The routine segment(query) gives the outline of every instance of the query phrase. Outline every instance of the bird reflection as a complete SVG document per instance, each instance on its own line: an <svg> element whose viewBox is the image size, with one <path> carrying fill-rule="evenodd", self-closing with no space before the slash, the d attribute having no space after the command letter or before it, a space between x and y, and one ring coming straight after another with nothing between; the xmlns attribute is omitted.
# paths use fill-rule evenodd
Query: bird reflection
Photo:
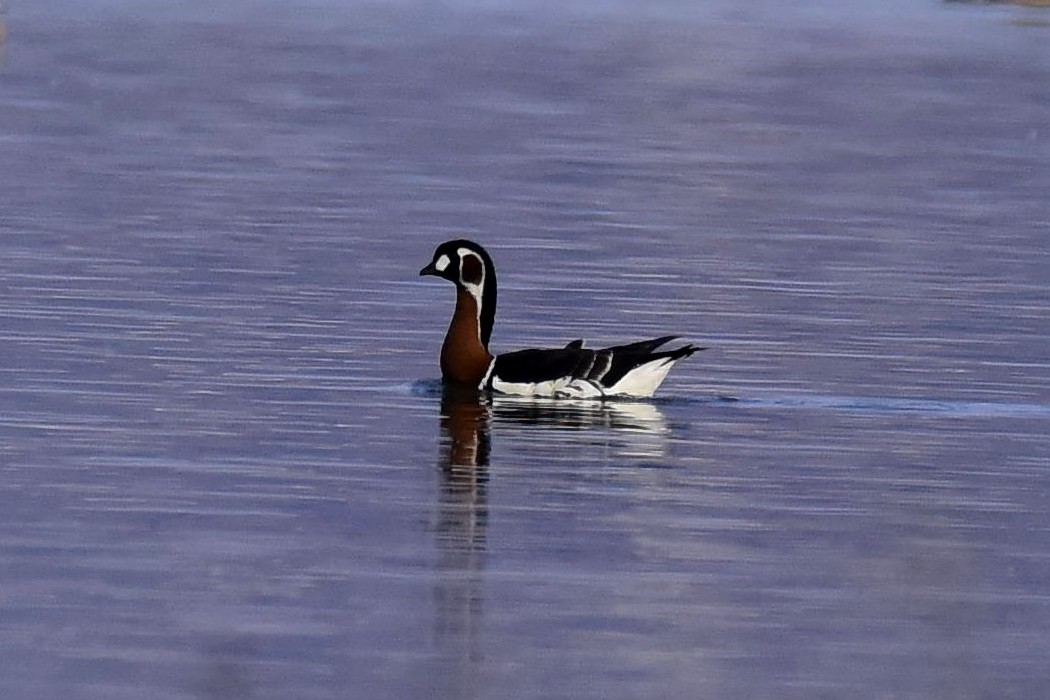
<svg viewBox="0 0 1050 700"><path fill-rule="evenodd" d="M482 608L481 574L484 564L487 512L486 489L488 477L490 409L477 392L445 388L441 402L439 468L441 477L436 528L437 561L434 592L436 612L435 635L441 658L442 697L471 697L475 664L481 657L478 639Z"/></svg>
<svg viewBox="0 0 1050 700"><path fill-rule="evenodd" d="M603 447L605 455L621 458L660 459L665 455L670 430L661 411L652 402L604 401L509 397L501 397L493 401L493 417L495 425L508 424L538 426L550 431L585 431L593 454L598 454L593 448L599 444Z"/></svg>
<svg viewBox="0 0 1050 700"><path fill-rule="evenodd" d="M454 487L468 487L473 492L476 483L484 483L484 476L488 465L490 445L489 431L490 409L480 392L447 387L443 389L441 405L441 466L445 474L448 485Z"/></svg>
<svg viewBox="0 0 1050 700"><path fill-rule="evenodd" d="M435 638L440 657L440 697L466 697L474 695L475 671L482 654L479 639L483 615L483 574L485 566L488 514L487 491L493 426L531 425L554 430L597 430L606 434L611 448L622 456L661 457L669 430L659 409L651 403L604 402L492 397L473 391L445 387L441 393L438 468L440 479L436 519Z"/></svg>
<svg viewBox="0 0 1050 700"><path fill-rule="evenodd" d="M584 429L607 428L619 434L628 433L643 435L665 435L668 431L666 421L659 409L651 403L642 402L580 400L540 398L500 397L493 405L495 419L500 422L547 426L558 429Z"/></svg>

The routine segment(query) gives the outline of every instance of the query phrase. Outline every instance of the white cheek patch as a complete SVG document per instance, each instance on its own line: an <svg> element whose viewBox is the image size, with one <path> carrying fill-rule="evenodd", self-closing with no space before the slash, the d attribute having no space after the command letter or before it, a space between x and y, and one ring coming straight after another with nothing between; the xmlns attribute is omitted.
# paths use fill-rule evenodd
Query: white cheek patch
<svg viewBox="0 0 1050 700"><path fill-rule="evenodd" d="M460 258L460 271L461 275L460 284L477 300L479 315L481 308L485 277L484 261L472 251L466 248L460 248L457 252Z"/></svg>
<svg viewBox="0 0 1050 700"><path fill-rule="evenodd" d="M472 251L465 248L461 248L457 251L461 261L461 270L465 279L462 280L466 283L483 284L484 276L484 264L481 258Z"/></svg>
<svg viewBox="0 0 1050 700"><path fill-rule="evenodd" d="M446 254L442 254L434 264L435 269L436 269L440 272L444 272L448 268L451 263L450 259Z"/></svg>

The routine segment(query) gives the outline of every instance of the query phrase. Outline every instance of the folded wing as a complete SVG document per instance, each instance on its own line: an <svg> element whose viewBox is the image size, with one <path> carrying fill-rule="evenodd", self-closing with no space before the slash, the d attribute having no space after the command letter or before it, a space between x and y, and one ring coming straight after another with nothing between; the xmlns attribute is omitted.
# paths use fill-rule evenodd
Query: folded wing
<svg viewBox="0 0 1050 700"><path fill-rule="evenodd" d="M649 397L653 394L675 362L703 349L689 344L670 350L657 351L677 336L665 336L660 338L595 350L584 348L582 340L574 340L563 348L547 349L527 349L500 355L496 357L489 381L491 388L500 392L519 395L580 397L621 396Z"/></svg>

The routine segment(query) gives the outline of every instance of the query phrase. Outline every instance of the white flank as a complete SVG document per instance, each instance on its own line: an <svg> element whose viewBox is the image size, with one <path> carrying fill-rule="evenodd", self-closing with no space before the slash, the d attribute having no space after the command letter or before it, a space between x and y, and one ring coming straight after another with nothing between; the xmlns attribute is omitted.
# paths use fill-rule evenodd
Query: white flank
<svg viewBox="0 0 1050 700"><path fill-rule="evenodd" d="M660 358L638 366L631 370L614 385L605 391L607 395L616 396L627 396L643 398L651 397L666 377L675 362L666 358Z"/></svg>
<svg viewBox="0 0 1050 700"><path fill-rule="evenodd" d="M589 399L604 398L606 395L604 388L596 382L585 379L577 379L568 383L557 396L560 398L581 399Z"/></svg>
<svg viewBox="0 0 1050 700"><path fill-rule="evenodd" d="M570 382L568 378L561 378L554 380L533 383L527 382L510 382L502 380L497 376L492 376L492 390L505 394L519 396L528 396L551 397L557 396Z"/></svg>
<svg viewBox="0 0 1050 700"><path fill-rule="evenodd" d="M509 382L502 380L498 377L492 377L492 389L499 393L516 396L574 399L589 399L602 398L606 395L602 387L596 383L588 380L563 378L541 382L532 383L526 382Z"/></svg>
<svg viewBox="0 0 1050 700"><path fill-rule="evenodd" d="M517 396L586 399L598 399L614 396L645 398L651 397L664 380L675 362L662 357L641 365L631 370L612 387L606 388L593 381L582 379L571 380L566 378L533 383L525 382L507 382L496 376L492 377L492 389L499 393Z"/></svg>

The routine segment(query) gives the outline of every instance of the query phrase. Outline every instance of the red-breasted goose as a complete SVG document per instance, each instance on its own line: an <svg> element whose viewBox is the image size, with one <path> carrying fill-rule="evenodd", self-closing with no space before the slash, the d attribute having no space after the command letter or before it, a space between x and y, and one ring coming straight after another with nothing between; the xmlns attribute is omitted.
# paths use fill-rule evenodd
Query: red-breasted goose
<svg viewBox="0 0 1050 700"><path fill-rule="evenodd" d="M488 348L494 321L497 297L496 273L491 257L479 244L466 240L452 240L437 246L431 262L418 274L438 276L456 284L456 306L439 356L444 383L515 395L596 398L614 396L651 397L677 361L703 349L689 344L670 350L657 350L677 336L669 336L596 350L584 349L582 340L575 340L560 349L527 349L493 356Z"/></svg>

